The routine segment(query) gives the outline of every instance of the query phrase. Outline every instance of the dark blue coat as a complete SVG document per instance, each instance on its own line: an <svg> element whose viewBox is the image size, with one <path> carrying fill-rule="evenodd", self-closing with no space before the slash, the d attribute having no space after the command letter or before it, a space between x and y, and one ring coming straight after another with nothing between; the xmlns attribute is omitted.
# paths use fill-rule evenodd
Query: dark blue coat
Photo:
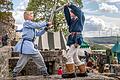
<svg viewBox="0 0 120 80"><path fill-rule="evenodd" d="M67 23L69 27L69 31L70 33L73 32L82 32L83 31L83 27L85 19L84 13L81 11L81 9L73 5L68 5L70 6L65 6L64 8L64 12ZM75 34L77 35L72 36L74 35L69 35L68 38L67 45L69 46L76 43L80 45L82 45L80 44L84 41L83 40L82 34ZM70 15L69 9L70 7L72 11L78 18L75 20L73 20Z"/></svg>
<svg viewBox="0 0 120 80"><path fill-rule="evenodd" d="M69 7L65 6L64 8L64 12L67 23L69 27L69 32L82 32L83 31L83 27L85 19L84 13L82 12L80 8L73 5L67 6ZM70 17L70 13L68 7L71 8L72 12L78 17L76 20L74 20Z"/></svg>

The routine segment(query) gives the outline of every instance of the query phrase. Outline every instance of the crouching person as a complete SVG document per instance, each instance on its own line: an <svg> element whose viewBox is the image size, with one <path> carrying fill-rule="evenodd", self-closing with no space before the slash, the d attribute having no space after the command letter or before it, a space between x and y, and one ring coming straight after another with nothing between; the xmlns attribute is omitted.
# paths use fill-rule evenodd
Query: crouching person
<svg viewBox="0 0 120 80"><path fill-rule="evenodd" d="M82 33L83 29L84 22L85 18L83 13L80 8L77 7L73 5L67 4L64 6L64 12L67 23L69 27L69 33L70 33L68 37L67 45L69 46L69 51L68 51L66 56L67 60L66 67L66 73L61 76L64 78L73 78L77 76L83 77L81 76L87 76L85 65L85 63L80 61L80 59L78 57L79 50L80 46L83 41ZM75 73L75 64L77 65L80 72L76 74Z"/></svg>

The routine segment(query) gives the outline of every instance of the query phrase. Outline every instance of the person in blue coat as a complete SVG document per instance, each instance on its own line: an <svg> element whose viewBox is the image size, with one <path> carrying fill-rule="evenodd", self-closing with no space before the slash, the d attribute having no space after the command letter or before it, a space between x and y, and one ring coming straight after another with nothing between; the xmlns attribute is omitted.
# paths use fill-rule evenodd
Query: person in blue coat
<svg viewBox="0 0 120 80"><path fill-rule="evenodd" d="M79 71L81 72L76 75L81 77L83 76L87 76L85 65L85 62L81 61L78 57L78 55L80 52L79 47L80 49L80 46L83 41L82 33L84 24L85 18L84 14L80 8L72 4L67 3L64 7L64 9L65 19L66 19L69 31L70 35L69 33L67 44L69 47L69 49L66 56L67 60L66 65L66 70L67 74L63 74L62 76L63 78L67 78L76 77L75 70L75 64L77 65L79 70L81 70Z"/></svg>
<svg viewBox="0 0 120 80"><path fill-rule="evenodd" d="M34 17L33 16L33 11L26 11L24 12L24 16L25 22L23 23L23 27L20 31L19 29L18 32L22 32L22 39L20 39L18 43L15 46L14 50L15 52L19 52L20 53L20 57L18 61L16 66L13 71L13 77L16 77L19 72L23 69L26 63L27 63L30 58L34 59L33 60L38 66L41 70L42 75L44 76L48 76L48 74L46 66L44 60L42 56L37 48L35 48L35 44L34 43L36 36L40 36L46 32L46 31L51 27L49 26L53 24L50 22L34 22L32 21ZM40 29L41 30L37 32L36 29Z"/></svg>

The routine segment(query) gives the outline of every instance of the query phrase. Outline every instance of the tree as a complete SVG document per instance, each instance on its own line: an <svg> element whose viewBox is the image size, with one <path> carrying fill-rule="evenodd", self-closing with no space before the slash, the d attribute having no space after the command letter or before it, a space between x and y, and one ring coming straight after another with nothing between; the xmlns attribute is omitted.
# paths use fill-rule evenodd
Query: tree
<svg viewBox="0 0 120 80"><path fill-rule="evenodd" d="M13 4L11 0L0 0L0 21L1 27L0 25L1 30L0 31L0 35L5 34L3 33L7 33L10 35L8 35L10 38L11 40L14 36L12 35L15 35L15 31L14 33L15 29L15 24L14 26L15 21L13 17L12 16L12 12L9 11L13 9Z"/></svg>
<svg viewBox="0 0 120 80"><path fill-rule="evenodd" d="M13 3L9 0L0 0L0 21L3 21L7 19L7 18L12 14L8 11L11 10L13 9L12 5L13 7Z"/></svg>
<svg viewBox="0 0 120 80"><path fill-rule="evenodd" d="M5 12L13 9L13 6L12 8L13 4L10 0L0 0L0 12Z"/></svg>

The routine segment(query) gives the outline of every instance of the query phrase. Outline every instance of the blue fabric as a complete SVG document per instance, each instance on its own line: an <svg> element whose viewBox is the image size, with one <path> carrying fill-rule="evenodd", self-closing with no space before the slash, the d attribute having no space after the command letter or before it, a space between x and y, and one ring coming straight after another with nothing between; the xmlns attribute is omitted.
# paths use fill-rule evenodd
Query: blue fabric
<svg viewBox="0 0 120 80"><path fill-rule="evenodd" d="M36 32L36 36L40 36L45 33L45 32L44 28L43 30L38 30L40 31Z"/></svg>
<svg viewBox="0 0 120 80"><path fill-rule="evenodd" d="M82 34L75 34L77 35L72 36L74 35L69 35L68 38L67 45L69 46L76 43L80 45L82 45L80 44L84 41L83 40Z"/></svg>
<svg viewBox="0 0 120 80"><path fill-rule="evenodd" d="M27 21L24 22L22 31L23 35L22 33L22 38L16 45L14 49L15 52L17 52L21 53L21 46L22 48L22 54L35 54L39 53L38 49L35 48L34 42L30 41L31 40L35 39L36 36L40 36L45 33L44 27L45 28L47 24L46 22L38 22L38 23L27 20ZM41 28L43 29L37 32L35 29L37 28ZM30 40L25 40L24 39L28 39ZM23 43L23 40L25 41Z"/></svg>
<svg viewBox="0 0 120 80"><path fill-rule="evenodd" d="M82 32L83 30L84 21L85 21L85 16L84 16L84 13L81 11L81 9L73 5L71 5L67 7L67 6L64 7L64 14L65 14L65 16L67 23L69 27L69 32ZM74 20L70 16L69 8L71 8L72 12L78 17L76 20ZM68 8L68 7L70 7Z"/></svg>

